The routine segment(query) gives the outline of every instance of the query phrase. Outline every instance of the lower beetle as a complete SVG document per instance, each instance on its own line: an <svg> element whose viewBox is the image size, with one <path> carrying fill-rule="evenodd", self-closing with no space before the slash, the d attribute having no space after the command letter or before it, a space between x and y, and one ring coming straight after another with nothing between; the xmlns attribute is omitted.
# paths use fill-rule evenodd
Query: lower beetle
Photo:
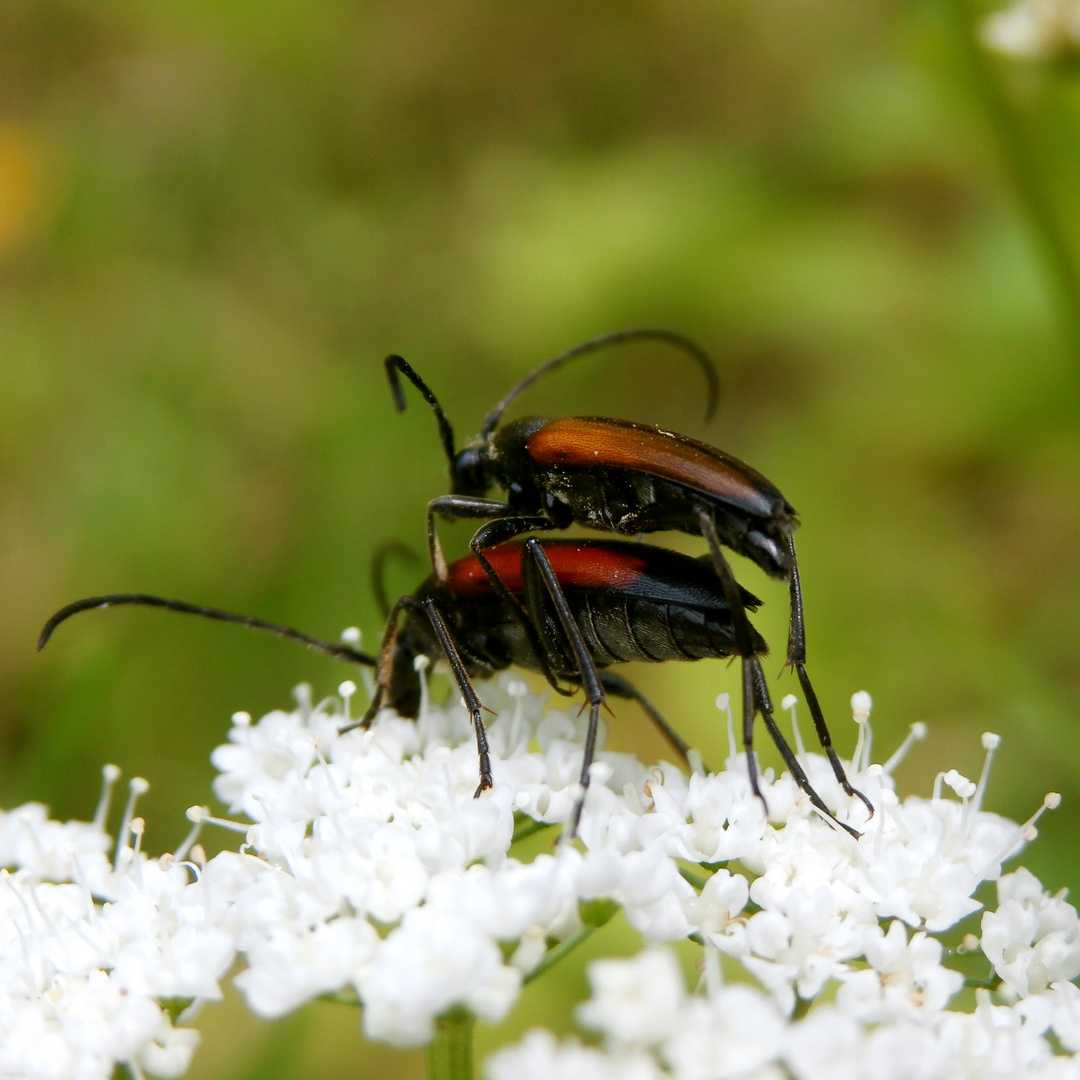
<svg viewBox="0 0 1080 1080"><path fill-rule="evenodd" d="M462 450L455 449L453 430L434 393L403 358L391 354L385 362L396 406L405 409L400 375L412 382L435 413L450 468L451 493L428 503L428 540L437 575L445 581L446 566L438 547L433 517L486 519L469 546L508 605L515 602L490 565L485 550L528 531L562 529L574 523L630 536L664 529L702 535L732 611L736 651L742 660L744 727L762 704L756 700L753 664L757 654L749 626L740 608L738 587L723 551L724 546L750 559L772 577L788 583L791 609L786 661L798 675L820 741L845 792L861 799L872 815L870 800L851 786L833 745L818 699L805 668L806 647L803 599L793 535L798 523L795 510L774 484L746 463L714 447L661 428L602 417L526 418L498 426L507 407L527 386L558 366L608 345L631 340L653 340L674 344L691 355L708 375L708 413L715 403L717 382L711 361L699 346L678 334L641 328L602 336L569 349L524 377L485 418L479 435ZM505 502L485 497L493 486L506 492Z"/></svg>
<svg viewBox="0 0 1080 1080"><path fill-rule="evenodd" d="M489 548L485 565L473 554L448 565L445 581L432 574L413 594L401 597L390 610L378 657L254 618L142 594L119 594L85 599L62 608L45 625L38 644L42 648L58 625L73 615L92 608L126 604L149 605L236 623L291 639L336 658L377 668L375 692L367 714L353 726L368 726L381 708L389 706L405 717L417 717L422 697L416 657L447 660L477 732L480 779L476 794L493 785L482 705L472 682L514 665L541 672L561 693L560 679L583 688L590 710L580 783L587 790L600 710L606 694L636 700L685 761L689 748L650 702L626 680L605 669L630 660L650 662L731 657L736 651L736 631L726 593L707 563L660 547L616 541L545 540L530 539ZM798 784L822 813L832 818L773 719L772 706L758 660L751 660L754 693L768 730ZM751 789L759 796L751 715L743 731ZM759 600L739 586L739 612L757 609ZM767 653L766 643L747 622L755 657ZM488 567L498 575L501 591L489 582ZM571 834L576 832L581 800L571 821ZM515 605L507 604L500 593L514 595Z"/></svg>

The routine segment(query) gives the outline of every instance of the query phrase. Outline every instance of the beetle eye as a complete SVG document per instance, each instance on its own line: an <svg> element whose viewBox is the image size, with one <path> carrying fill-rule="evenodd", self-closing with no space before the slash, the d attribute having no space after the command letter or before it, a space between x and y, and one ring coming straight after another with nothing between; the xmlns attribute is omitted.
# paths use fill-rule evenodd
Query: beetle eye
<svg viewBox="0 0 1080 1080"><path fill-rule="evenodd" d="M461 450L454 463L452 480L453 494L476 496L483 496L490 486L479 447L471 446Z"/></svg>

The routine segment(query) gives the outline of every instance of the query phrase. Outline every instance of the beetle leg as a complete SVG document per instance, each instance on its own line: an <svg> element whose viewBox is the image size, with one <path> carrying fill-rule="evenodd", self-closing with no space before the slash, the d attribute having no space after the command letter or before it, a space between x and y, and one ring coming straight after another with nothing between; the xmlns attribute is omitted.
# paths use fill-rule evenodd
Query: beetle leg
<svg viewBox="0 0 1080 1080"><path fill-rule="evenodd" d="M846 794L858 798L867 808L871 817L875 812L872 803L863 793L853 787L847 777L844 768L834 747L815 692L803 664L796 663L795 668L821 744L831 764L835 777Z"/></svg>
<svg viewBox="0 0 1080 1080"><path fill-rule="evenodd" d="M787 666L793 667L806 661L806 651L804 611L802 590L793 537L788 535L786 542L791 566L788 577L790 601L790 614L787 656Z"/></svg>
<svg viewBox="0 0 1080 1080"><path fill-rule="evenodd" d="M749 783L752 794L761 801L767 819L768 816L768 805L760 788L758 777L757 762L753 748L753 728L756 709L753 682L753 660L743 657L742 662L743 717L743 742Z"/></svg>
<svg viewBox="0 0 1080 1080"><path fill-rule="evenodd" d="M450 519L463 518L504 518L512 511L509 505L485 499L465 496L447 495L432 500L428 503L426 522L427 539L430 559L437 581L444 586L448 580L448 571L439 540L435 520L436 515Z"/></svg>
<svg viewBox="0 0 1080 1080"><path fill-rule="evenodd" d="M490 519L506 517L513 512L509 504L481 498L457 495L446 495L430 501L429 508L441 516L451 519L465 518L474 519Z"/></svg>
<svg viewBox="0 0 1080 1080"><path fill-rule="evenodd" d="M570 839L576 836L590 780L590 768L594 759L600 708L605 700L604 688L598 671L586 644L580 628L571 611L564 592L539 540L532 538L525 542L525 551L532 560L552 601L575 660L590 710L580 780L582 793L573 812L568 833ZM543 611L535 611L534 618L543 618Z"/></svg>
<svg viewBox="0 0 1080 1080"><path fill-rule="evenodd" d="M806 774L789 744L774 720L772 704L763 672L759 661L754 660L755 691L766 728L773 740L798 786L808 797L813 805L829 820L856 838L861 835L858 831L837 820L810 783Z"/></svg>
<svg viewBox="0 0 1080 1080"><path fill-rule="evenodd" d="M575 691L566 689L560 686L550 661L553 652L550 643L541 642L538 637L542 631L542 618L533 619L524 605L506 586L494 569L484 553L485 549L507 541L526 532L555 529L555 524L545 517L503 517L481 526L470 542L470 548L498 596L509 608L525 631L530 645L540 664L541 672L548 683L556 692L564 696L571 696Z"/></svg>
<svg viewBox="0 0 1080 1080"><path fill-rule="evenodd" d="M434 630L444 654L449 663L472 720L476 736L480 782L473 796L478 798L483 791L494 786L490 761L490 751L486 730L481 713L484 708L477 695L454 640L442 614L432 597L427 597L421 604ZM411 597L407 597L410 607L418 604Z"/></svg>
<svg viewBox="0 0 1080 1080"><path fill-rule="evenodd" d="M363 717L338 729L340 735L359 727L365 729L369 727L382 706L383 701L390 689L393 650L396 643L400 613L415 603L410 596L403 596L394 605L388 615L376 662L376 681L375 690L368 708Z"/></svg>
<svg viewBox="0 0 1080 1080"><path fill-rule="evenodd" d="M624 678L616 674L604 671L600 673L601 683L608 694L637 702L676 753L686 765L690 766L689 756L690 747L670 725L649 699Z"/></svg>
<svg viewBox="0 0 1080 1080"><path fill-rule="evenodd" d="M874 815L874 807L867 797L852 786L832 742L819 701L805 669L806 653L804 616L802 592L793 537L789 536L786 541L791 563L789 586L791 605L787 665L795 669L821 745L829 760L837 781L848 796L860 799L867 808L870 816Z"/></svg>
<svg viewBox="0 0 1080 1080"><path fill-rule="evenodd" d="M563 688L558 682L536 637L536 631L520 601L505 586L483 553L483 549L528 531L554 528L553 523L545 518L513 518L506 516L513 512L508 504L468 496L448 495L429 501L427 515L427 532L429 552L437 580L444 585L448 583L448 570L437 534L435 515L451 518L495 518L479 529L470 542L470 547L499 597L509 608L525 631L545 679L555 692L570 697L575 691Z"/></svg>
<svg viewBox="0 0 1080 1080"><path fill-rule="evenodd" d="M742 663L743 715L743 742L746 755L748 777L752 793L762 802L768 815L767 804L759 786L756 760L753 753L753 723L756 710L753 665L755 656L750 629L737 584L723 551L713 516L707 508L699 505L695 507L695 515L702 535L708 544L714 567L720 580L730 612L736 653L740 656Z"/></svg>

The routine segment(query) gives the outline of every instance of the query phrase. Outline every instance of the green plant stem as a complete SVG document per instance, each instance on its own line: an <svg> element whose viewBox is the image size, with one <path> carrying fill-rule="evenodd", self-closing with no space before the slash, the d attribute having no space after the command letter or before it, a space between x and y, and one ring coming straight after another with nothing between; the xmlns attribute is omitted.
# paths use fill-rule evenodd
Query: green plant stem
<svg viewBox="0 0 1080 1080"><path fill-rule="evenodd" d="M525 817L520 821L516 821L513 835L511 843L516 843L539 832L552 827L553 823L538 821Z"/></svg>
<svg viewBox="0 0 1080 1080"><path fill-rule="evenodd" d="M428 1080L473 1080L473 1038L475 1018L468 1010L458 1007L436 1020L436 1035L428 1047Z"/></svg>
<svg viewBox="0 0 1080 1080"><path fill-rule="evenodd" d="M707 879L681 866L678 866L678 871L681 877L689 883L696 891L701 892L707 882Z"/></svg>
<svg viewBox="0 0 1080 1080"><path fill-rule="evenodd" d="M993 130L1001 157L1027 220L1049 281L1059 313L1067 351L1076 369L1080 372L1080 269L1060 218L1045 187L1028 137L1002 83L997 65L976 38L976 16L970 0L944 0L974 89Z"/></svg>
<svg viewBox="0 0 1080 1080"><path fill-rule="evenodd" d="M590 937L596 930L597 926L585 925L575 933L547 952L532 970L523 979L523 984L528 984L548 970Z"/></svg>

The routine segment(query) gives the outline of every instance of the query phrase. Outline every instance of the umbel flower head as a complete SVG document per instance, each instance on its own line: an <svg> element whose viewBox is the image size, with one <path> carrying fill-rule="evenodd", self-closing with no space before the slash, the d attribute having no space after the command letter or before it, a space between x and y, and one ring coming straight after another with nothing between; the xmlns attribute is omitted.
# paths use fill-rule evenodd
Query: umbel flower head
<svg viewBox="0 0 1080 1080"><path fill-rule="evenodd" d="M115 848L103 828L111 789L120 773L114 766L105 766L105 790L93 823L49 821L45 806L32 803L0 815L0 955L0 1076L42 1080L96 1080L113 1076L115 1065L123 1065L131 1076L178 1077L185 1072L200 1037L192 1027L175 1027L167 1003L215 1000L222 996L218 982L234 960L233 936L220 925L220 912L203 884L171 855L151 861L140 850L144 822L134 816L135 800L147 788L146 780L134 779Z"/></svg>
<svg viewBox="0 0 1080 1080"><path fill-rule="evenodd" d="M466 711L425 704L416 723L384 710L370 729L341 733L355 685L315 705L303 686L293 711L234 716L228 743L214 751L215 793L242 822L215 818L202 806L188 811L198 828L214 822L245 834L239 851L188 859L186 849L153 863L126 839L111 863L102 827L48 822L42 809L24 808L3 818L0 843L10 874L0 982L0 1075L107 1077L114 1062L161 1076L181 1074L198 1036L172 1024L167 1006L211 999L235 952L242 960L236 982L254 1013L274 1019L323 994L358 1002L366 1034L402 1047L430 1042L441 1018L464 1013L496 1022L510 1011L521 989L621 908L646 950L633 961L600 961L590 969L592 995L576 1015L600 1045L585 1046L539 1031L490 1059L490 1080L564 1074L594 1077L963 1077L1080 1075L1080 990L1080 931L1076 910L1023 871L1002 869L1035 833L982 808L996 736L984 736L988 763L977 783L943 770L930 797L898 797L891 774L921 726L885 765L870 764L869 697L856 694L853 712L863 721L850 775L875 806L875 815L842 793L825 758L799 748L799 759L832 814L861 833L858 840L818 813L787 773L762 777L769 815L749 788L744 758L733 746L724 771L709 775L600 751L576 842L558 839L577 802L584 722L507 676L482 691L499 716L489 727L495 787L475 800L476 752ZM98 985L117 985L125 1008L139 1002L138 1023L102 1011L93 1024L74 1022L75 980L95 1002ZM690 937L701 948L700 985L689 988L665 944ZM47 1033L58 1067L18 1071L29 1030ZM550 826L551 844L530 860L518 857L514 841ZM984 882L997 882L998 907L986 912L974 894Z"/></svg>
<svg viewBox="0 0 1080 1080"><path fill-rule="evenodd" d="M984 22L982 33L984 43L992 49L1005 55L1027 60L1052 59L1080 55L1080 0L1016 0L1013 6L992 15Z"/></svg>

